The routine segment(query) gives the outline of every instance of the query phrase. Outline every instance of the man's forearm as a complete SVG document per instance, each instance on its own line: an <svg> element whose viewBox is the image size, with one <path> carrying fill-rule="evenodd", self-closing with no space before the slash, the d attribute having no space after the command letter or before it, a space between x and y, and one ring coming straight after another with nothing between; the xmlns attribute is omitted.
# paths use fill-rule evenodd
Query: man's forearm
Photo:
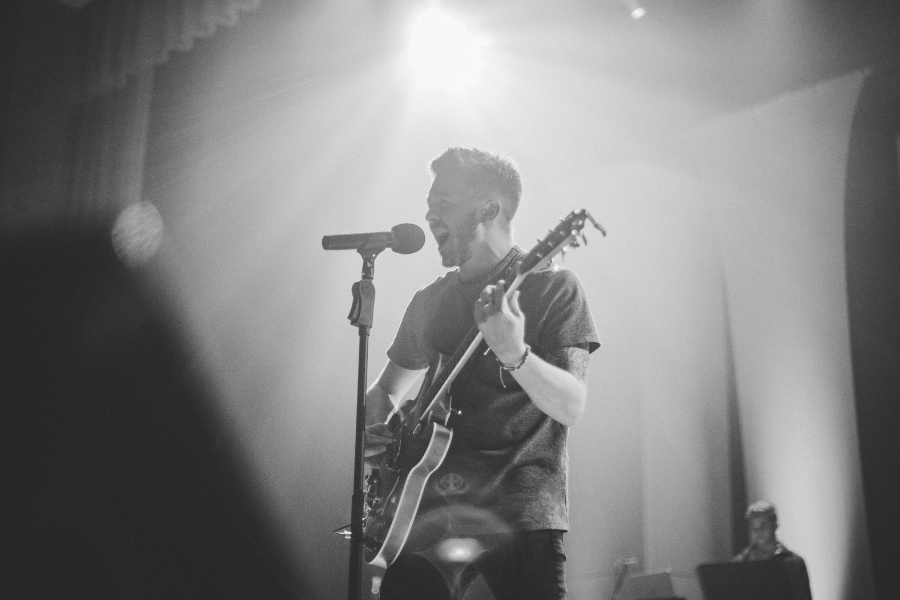
<svg viewBox="0 0 900 600"><path fill-rule="evenodd" d="M394 408L394 405L389 394L376 382L366 391L366 424L369 425L376 423L384 423Z"/></svg>
<svg viewBox="0 0 900 600"><path fill-rule="evenodd" d="M400 400L423 370L407 369L399 366L389 360L375 381L368 389L366 393L366 424L384 423L394 408L400 404Z"/></svg>
<svg viewBox="0 0 900 600"><path fill-rule="evenodd" d="M549 416L564 425L572 426L580 419L586 404L587 391L585 382L568 371L549 363L532 353L519 369L509 372L516 380L536 406Z"/></svg>

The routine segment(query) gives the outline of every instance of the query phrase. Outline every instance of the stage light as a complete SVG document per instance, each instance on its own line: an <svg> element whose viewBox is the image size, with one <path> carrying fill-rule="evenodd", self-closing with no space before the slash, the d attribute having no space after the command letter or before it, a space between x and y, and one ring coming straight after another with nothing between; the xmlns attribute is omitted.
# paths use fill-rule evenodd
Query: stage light
<svg viewBox="0 0 900 600"><path fill-rule="evenodd" d="M456 93L460 93L473 86L478 81L484 61L482 51L486 43L484 39L472 34L458 21L432 7L413 22L409 59L419 84L424 87L439 88Z"/></svg>

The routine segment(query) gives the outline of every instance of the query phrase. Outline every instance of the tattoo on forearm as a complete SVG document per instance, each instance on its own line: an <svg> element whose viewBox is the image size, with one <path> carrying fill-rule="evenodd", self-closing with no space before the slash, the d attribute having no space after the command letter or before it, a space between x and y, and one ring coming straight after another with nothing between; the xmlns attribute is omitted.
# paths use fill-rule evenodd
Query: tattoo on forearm
<svg viewBox="0 0 900 600"><path fill-rule="evenodd" d="M567 347L553 351L547 356L546 361L551 364L567 371L571 373L580 380L585 380L589 363L589 354L588 350L578 347Z"/></svg>
<svg viewBox="0 0 900 600"><path fill-rule="evenodd" d="M585 380L587 374L589 363L589 351L585 349L573 347L569 349L569 366L567 370L581 380Z"/></svg>

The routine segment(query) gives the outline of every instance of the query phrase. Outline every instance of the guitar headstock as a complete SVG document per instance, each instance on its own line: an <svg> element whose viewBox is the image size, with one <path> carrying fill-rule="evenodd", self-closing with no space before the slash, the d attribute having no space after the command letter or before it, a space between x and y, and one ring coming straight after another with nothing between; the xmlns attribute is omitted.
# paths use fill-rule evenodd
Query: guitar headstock
<svg viewBox="0 0 900 600"><path fill-rule="evenodd" d="M538 241L537 245L526 254L518 268L519 274L524 274L539 271L549 265L555 256L563 254L570 248L576 248L587 244L587 239L583 232L585 225L588 221L606 237L606 231L590 214L585 208L577 211L572 211L569 215L562 219L556 227L550 230L544 238Z"/></svg>

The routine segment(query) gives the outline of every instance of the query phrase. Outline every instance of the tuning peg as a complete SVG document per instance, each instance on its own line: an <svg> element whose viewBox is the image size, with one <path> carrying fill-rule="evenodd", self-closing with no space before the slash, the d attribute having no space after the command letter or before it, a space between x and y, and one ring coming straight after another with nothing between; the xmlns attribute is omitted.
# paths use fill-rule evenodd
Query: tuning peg
<svg viewBox="0 0 900 600"><path fill-rule="evenodd" d="M601 225L594 219L592 215L586 211L584 211L584 216L592 223L595 228L601 232L604 237L607 235L605 228Z"/></svg>

